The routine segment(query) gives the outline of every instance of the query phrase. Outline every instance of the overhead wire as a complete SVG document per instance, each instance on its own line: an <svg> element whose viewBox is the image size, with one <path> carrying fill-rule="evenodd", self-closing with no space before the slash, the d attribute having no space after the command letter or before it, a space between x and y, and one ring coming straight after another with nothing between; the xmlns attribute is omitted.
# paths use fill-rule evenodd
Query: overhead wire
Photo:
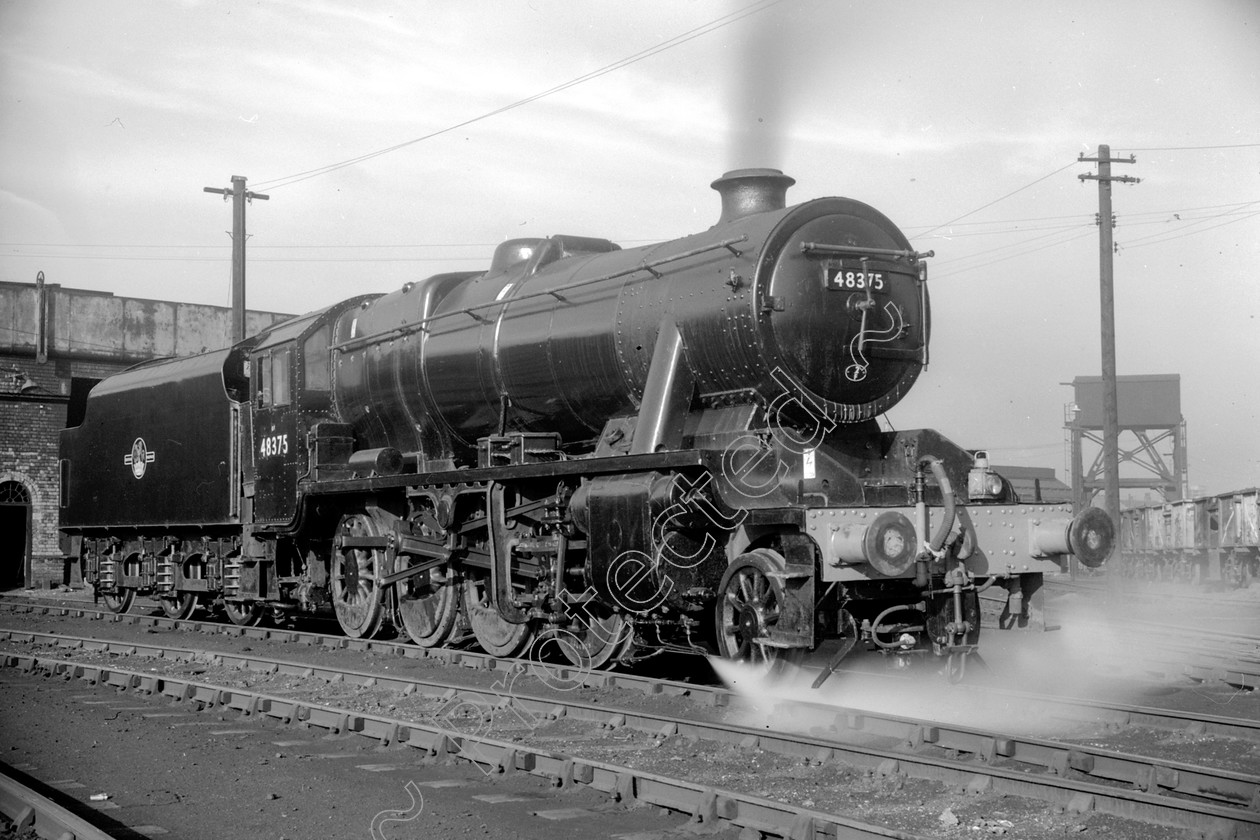
<svg viewBox="0 0 1260 840"><path fill-rule="evenodd" d="M1093 224L1092 218L1088 219L1081 215L1076 223L1068 223L1057 225L1034 226L1026 227L1018 225L1002 227L995 227L990 230L977 230L952 233L947 236L938 235L931 238L935 239L942 239L946 241L952 241L956 239L1024 233L1070 229L1086 223ZM912 235L912 239L918 238Z"/></svg>
<svg viewBox="0 0 1260 840"><path fill-rule="evenodd" d="M1035 230L1047 230L1051 232L1011 245L1001 246L950 260L940 260L934 265L939 266L955 263L966 263L980 256L1013 248L1014 252L998 258L979 263L961 266L942 272L938 270L931 274L935 279L939 279L989 266L1068 243L1087 236L1096 221L1087 228L1067 236L1060 236L1055 241L1030 248L1024 247L1034 242L1052 237L1079 226L1068 225L1040 228ZM1182 233L1176 234L1160 233L1138 240L1136 244L1118 244L1121 250L1127 247L1138 247L1192 235L1247 219L1260 213L1250 214L1195 230L1185 229L1223 215L1232 215L1258 202L1250 202L1236 205L1220 205L1225 211L1207 219L1197 219L1182 228ZM995 205L1080 163L1077 159L987 203L955 218L930 228L912 237L918 239L928 238L940 230L959 223L963 220ZM950 239L963 236L990 235L1005 232L1034 232L1022 230L1017 227L1013 229L984 231L973 231L965 233L951 232L949 237L934 237ZM1256 143L1192 147L1177 147L1181 150L1200 150L1230 148L1246 148L1260 145ZM1162 149L1134 149L1131 151L1170 151L1175 147L1167 147ZM1046 221L1077 217L1047 217ZM1161 213L1162 218L1166 218L1169 211L1153 211ZM987 224L971 222L966 226L977 226ZM1159 222L1139 222L1139 224L1150 224ZM1175 217L1179 211L1171 211Z"/></svg>
<svg viewBox="0 0 1260 840"><path fill-rule="evenodd" d="M640 51L553 87L471 118L401 143L331 164L255 184L253 190L274 190L376 158L510 111L636 63L778 5L787 0L758 0L748 5Z"/></svg>
<svg viewBox="0 0 1260 840"><path fill-rule="evenodd" d="M1078 230L1086 226L1082 224L1065 228L1058 228L1039 236L1029 237L1014 243L1010 243L979 251L975 251L958 257L939 259L934 262L938 266L971 260L992 253L1018 248L1053 237L1065 230Z"/></svg>
<svg viewBox="0 0 1260 840"><path fill-rule="evenodd" d="M1082 220L1077 224L1058 225L1041 229L1049 231L1038 236L1026 237L1022 241L968 254L957 258L940 260L935 263L931 276L937 280L1007 261L1061 245L1083 237L1091 231L1086 226L1089 217L1082 214L1066 217L1047 217L1045 221L1055 221L1076 218ZM913 238L920 239L929 237L936 232L997 204L1078 164L1078 160L1074 160L1026 184L949 221L930 228ZM1011 251L1002 256L976 263L975 260L988 254L997 254L1006 251ZM963 234L951 233L950 237L976 235L976 231ZM942 272L941 266L952 266ZM972 222L966 225L973 226L981 224ZM993 232L980 232L991 236ZM1055 240L1050 242L1042 242L1047 239ZM1028 247L1039 242L1043 244Z"/></svg>
<svg viewBox="0 0 1260 840"><path fill-rule="evenodd" d="M377 263L396 262L416 263L431 262L488 262L487 257L482 254L475 256L436 256L365 257L359 256L337 257L250 257L250 263L298 263L321 262ZM7 258L32 258L58 260L123 261L146 262L178 262L191 263L202 262L223 263L223 257L151 256L136 256L124 255L31 253L0 255L0 259Z"/></svg>
<svg viewBox="0 0 1260 840"><path fill-rule="evenodd" d="M1076 213L1076 214L954 223L958 228L975 228L990 227L994 229L968 232L952 232L948 235L938 234L932 238L950 239L963 236L1021 232L1047 228L1022 228L1023 223L1065 221L1072 220L1096 223L1096 215L1092 213ZM1228 204L1209 205L1194 207L1128 212L1118 216L1129 224L1151 224L1162 223L1170 217L1186 217L1190 214L1215 210L1229 211L1247 207L1258 202L1248 201ZM926 225L902 227L905 233L912 238L925 237L932 228ZM1155 221L1130 221L1150 217ZM922 228L926 233L917 233Z"/></svg>
<svg viewBox="0 0 1260 840"><path fill-rule="evenodd" d="M1177 231L1162 232L1130 241L1118 243L1121 250L1145 247L1194 235L1243 221L1260 216L1260 209L1245 214L1196 229L1186 229L1221 217L1219 216L1198 220L1188 225L1184 225Z"/></svg>
<svg viewBox="0 0 1260 840"><path fill-rule="evenodd" d="M1083 162L1078 158L1012 191L970 211L918 234L920 238L927 237L939 230L948 227L999 203L1078 164ZM1216 149L1260 147L1260 143L1250 143L1246 144L1231 144L1181 147L1157 147L1128 149L1131 151L1211 150Z"/></svg>
<svg viewBox="0 0 1260 840"><path fill-rule="evenodd" d="M1014 249L1014 253L995 259L933 275L939 278L1042 250L1053 245L1073 241L1096 227L1096 220L1082 215L1049 218L1080 218L1080 223L1032 227L1010 226L985 230L953 233L948 240L986 236L1008 236L1014 234L1040 234L1009 243L951 258L938 259L934 264L938 267L970 262L984 256ZM1122 229L1169 224L1168 215L1174 215L1182 224L1172 231L1162 231L1137 239L1117 242L1121 250L1155 244L1185 237L1256 217L1260 210L1244 211L1260 202L1216 206L1226 208L1225 212L1199 218L1188 217L1193 210L1153 211L1117 216L1123 222ZM379 263L485 262L484 253L471 256L447 255L435 256L357 256L253 256L250 261L261 263L301 263L324 262ZM115 261L222 262L219 256L160 256L113 254L36 252L0 254L0 258L24 258ZM405 244L343 245L257 245L254 250L378 251L383 249L490 248L497 243L411 243ZM55 243L0 243L1 248L108 248L224 250L231 246L180 245L158 246L66 245ZM1072 231L1082 231L1081 235L1071 235L1030 249L1026 246ZM620 242L627 244L658 242L660 238L633 240L621 238ZM1155 218L1142 220L1143 215Z"/></svg>
<svg viewBox="0 0 1260 840"><path fill-rule="evenodd" d="M1045 232L1040 236L936 262L936 266L955 265L950 271L933 273L937 279L1006 261L1073 241L1087 234L1089 229L1029 248L1033 244L1085 226L1096 227L1096 219L1084 214L973 222L962 221L1066 170L1081 161L1075 160L945 223L931 226L916 235L914 226L905 229L914 238L956 238ZM1182 238L1256 217L1260 211L1243 212L1260 201L1245 202L1169 210L1141 211L1120 216L1129 227L1170 223L1169 215L1182 224L1176 228L1118 244L1119 249L1142 247ZM474 122L601 75L766 9L785 0L762 0L579 78L464 123ZM469 257L448 255L440 257L407 256L287 257L254 257L255 262L484 262L484 255ZM219 257L113 255L109 254L11 253L0 257L49 259L196 262L219 262ZM492 247L495 243L407 243L366 245L332 244L306 245L255 245L253 249L355 249ZM231 245L141 245L33 243L0 243L5 248L179 249L226 250ZM418 139L336 164L269 182L271 189L401 148L426 138ZM1196 150L1260 146L1256 143L1197 147L1164 147ZM1023 223L1065 221L1080 219L1078 223L1022 228ZM951 232L948 236L933 235L942 229L955 225L972 230ZM1009 250L1013 253L975 264L976 258ZM1193 214L1213 210L1222 211L1206 217L1188 218ZM624 242L654 242L658 239L620 240ZM957 263L973 263L959 268ZM1157 151L1152 148L1134 151Z"/></svg>
<svg viewBox="0 0 1260 840"><path fill-rule="evenodd" d="M1165 147L1151 147L1145 148L1121 147L1124 151L1133 152L1183 151L1194 151L1260 147L1260 143L1245 143L1241 144L1207 145L1197 146Z"/></svg>
<svg viewBox="0 0 1260 840"><path fill-rule="evenodd" d="M366 248L370 249L424 247L496 247L500 242L434 243L425 243L396 243L334 244L330 243L316 244L250 244L250 250L265 249L331 249ZM209 250L228 250L234 246L227 244L121 244L99 243L14 243L0 242L0 248L16 247L83 248L118 248L151 249L177 248Z"/></svg>
<svg viewBox="0 0 1260 840"><path fill-rule="evenodd" d="M501 243L495 241L480 242L419 242L385 243L250 244L250 250L371 250L417 248L492 248ZM989 226L993 230L976 230L935 237L949 239L961 237L1031 232L1054 229L1048 226L1022 227L1026 223L1076 220L1096 224L1094 213L1075 214L964 222L957 227L978 228ZM67 243L45 242L0 242L0 248L134 249L145 250L177 249L223 251L232 249L230 244L184 243L161 244L143 243ZM1118 215L1124 226L1164 224L1171 218L1185 222L1191 214L1208 211L1239 212L1260 202L1254 200L1245 202L1130 212ZM666 240L669 236L627 238L613 236L618 243L654 243ZM901 228L911 238L920 238L919 229L930 230L928 225L908 225ZM1063 229L1076 226L1064 224Z"/></svg>
<svg viewBox="0 0 1260 840"><path fill-rule="evenodd" d="M1092 234L1090 227L1073 234L1037 247L1017 251L1008 255L976 264L958 267L943 272L935 271L931 274L933 279L938 280L976 270L1062 245L1083 238Z"/></svg>
<svg viewBox="0 0 1260 840"><path fill-rule="evenodd" d="M1045 180L1078 164L1078 160L1074 160L1065 165L988 203L948 221L940 224L921 234L920 237L925 237L939 230L997 204Z"/></svg>
<svg viewBox="0 0 1260 840"><path fill-rule="evenodd" d="M1059 230L1013 244L1001 246L950 260L936 262L937 270L932 272L933 279L938 280L969 272L1069 243L1090 235L1095 227L1092 223L1077 232L1034 247L1023 247L1038 241L1054 237ZM1121 241L1116 242L1119 251L1143 247L1194 235L1260 216L1260 210L1239 215L1237 210L1228 215L1238 216L1196 229L1186 229L1218 218L1222 215L1197 220L1180 228L1178 232L1163 232L1129 242ZM970 261L986 254L995 254L1010 249L1016 250L997 258L975 263ZM938 267L949 265L949 269L942 271ZM1239 207L1250 206L1259 202L1252 202Z"/></svg>
<svg viewBox="0 0 1260 840"><path fill-rule="evenodd" d="M1186 237L1260 216L1260 210L1244 211L1260 202L1217 206L1227 208L1225 212L1194 219L1187 215L1194 210L1152 211L1118 216L1122 229L1170 224L1169 215L1184 223L1169 231L1163 231L1133 240L1120 240L1117 245L1121 250L1151 245ZM985 230L954 233L947 239L954 239L1036 233L1040 235L951 258L940 259L934 262L937 267L969 262L986 255L1015 249L1015 253L971 266L977 268L1043 249L1057 242L1027 250L1028 245L1071 231L1082 230L1086 232L1096 227L1097 222L1082 215L1080 223L1033 227L1009 226ZM347 256L253 256L251 262L300 263L323 262L380 263L485 262L484 253L473 256L447 255L435 256L365 256L352 254ZM86 253L41 252L0 254L0 258L156 262L222 262L222 256L195 256L173 255L162 256ZM409 243L405 244L341 245L257 245L253 250L379 251L385 249L490 248L497 243ZM225 250L231 246L209 245L87 245L52 243L0 243L4 248L81 249L108 249L131 248L142 250L168 249ZM660 238L633 240L621 238L623 244L658 242ZM956 274L958 269L934 274L937 278ZM1063 243L1073 241L1080 236L1068 236L1061 239ZM1048 218L1079 218L1068 216Z"/></svg>

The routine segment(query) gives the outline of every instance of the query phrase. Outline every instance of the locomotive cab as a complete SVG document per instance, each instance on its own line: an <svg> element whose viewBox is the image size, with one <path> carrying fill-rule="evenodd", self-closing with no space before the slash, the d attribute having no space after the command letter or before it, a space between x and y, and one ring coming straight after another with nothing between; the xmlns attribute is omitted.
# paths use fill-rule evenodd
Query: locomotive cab
<svg viewBox="0 0 1260 840"><path fill-rule="evenodd" d="M251 454L245 461L244 496L251 502L251 523L281 532L296 526L302 500L298 479L310 473L313 466L335 467L349 462L349 447L336 445L350 433L337 422L333 412L332 391L334 376L330 350L335 322L345 311L356 309L371 297L361 297L284 322L263 335L253 350L249 363L251 371L250 399L252 423L244 432L243 448Z"/></svg>
<svg viewBox="0 0 1260 840"><path fill-rule="evenodd" d="M253 423L248 432L249 469L246 474L245 497L252 500L252 521L258 524L287 525L295 518L297 510L296 476L306 470L307 455L304 443L308 412L321 398L327 403L327 369L319 365L318 346L307 347L307 342L317 345L322 342L326 359L327 327L312 329L312 317L288 322L267 335L251 355L251 398ZM311 382L306 381L308 349L316 375Z"/></svg>

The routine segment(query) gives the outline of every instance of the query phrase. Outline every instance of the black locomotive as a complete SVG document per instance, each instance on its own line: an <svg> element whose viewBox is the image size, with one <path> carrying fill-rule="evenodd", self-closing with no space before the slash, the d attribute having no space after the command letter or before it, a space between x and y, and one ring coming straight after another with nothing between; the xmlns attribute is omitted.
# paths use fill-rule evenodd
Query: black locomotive
<svg viewBox="0 0 1260 840"><path fill-rule="evenodd" d="M361 296L287 321L222 352L143 365L102 382L90 393L83 425L62 432L63 526L97 591L116 611L129 609L136 593L155 595L173 617L218 602L237 623L254 623L267 611L312 611L330 604L346 634L368 638L390 623L421 646L438 646L471 637L486 651L507 657L548 642L576 664L600 665L666 650L709 651L758 663L786 661L838 637L841 656L860 638L894 654L935 653L961 665L979 637L978 589L998 582L1009 592L1003 625L1033 621L1043 572L1062 569L1070 552L1086 565L1099 565L1113 548L1114 528L1103 512L1021 502L985 459L929 430L882 432L876 418L905 395L928 360L929 312L925 259L884 215L854 199L823 198L785 207L790 178L775 170L738 170L714 182L724 209L710 230L645 248L623 249L608 240L571 236L505 241L488 271L434 275L385 296Z"/></svg>

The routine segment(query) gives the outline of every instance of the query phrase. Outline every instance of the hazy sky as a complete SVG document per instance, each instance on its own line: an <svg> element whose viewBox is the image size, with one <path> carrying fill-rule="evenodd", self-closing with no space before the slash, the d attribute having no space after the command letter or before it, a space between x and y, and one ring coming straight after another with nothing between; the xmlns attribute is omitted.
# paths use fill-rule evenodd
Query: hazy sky
<svg viewBox="0 0 1260 840"><path fill-rule="evenodd" d="M910 396L888 415L897 428L934 427L966 447L989 447L998 462L1065 468L1063 382L1100 372L1097 186L1077 179L1102 143L1138 162L1113 167L1143 182L1114 187L1118 370L1123 375L1180 373L1192 485L1207 494L1260 483L1260 1L1094 2L824 2L820 0L605 2L229 2L0 0L0 279L31 283L40 269L52 283L121 295L228 304L231 206L202 190L241 175L271 199L248 207L250 307L296 313L442 271L485 268L495 243L510 237L567 233L605 237L631 247L706 229L718 219L719 201L707 184L730 167L775 165L797 179L788 202L836 194L869 202L901 225L919 250L932 250L933 361Z"/></svg>

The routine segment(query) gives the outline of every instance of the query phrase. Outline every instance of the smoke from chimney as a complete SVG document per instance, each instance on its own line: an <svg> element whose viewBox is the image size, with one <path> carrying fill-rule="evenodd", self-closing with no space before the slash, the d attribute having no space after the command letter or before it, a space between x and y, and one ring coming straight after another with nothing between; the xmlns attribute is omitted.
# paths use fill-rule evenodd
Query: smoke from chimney
<svg viewBox="0 0 1260 840"><path fill-rule="evenodd" d="M735 53L734 87L731 91L728 104L729 112L728 164L730 168L757 166L782 166L787 132L791 48L788 28L776 19L745 26L743 41Z"/></svg>

